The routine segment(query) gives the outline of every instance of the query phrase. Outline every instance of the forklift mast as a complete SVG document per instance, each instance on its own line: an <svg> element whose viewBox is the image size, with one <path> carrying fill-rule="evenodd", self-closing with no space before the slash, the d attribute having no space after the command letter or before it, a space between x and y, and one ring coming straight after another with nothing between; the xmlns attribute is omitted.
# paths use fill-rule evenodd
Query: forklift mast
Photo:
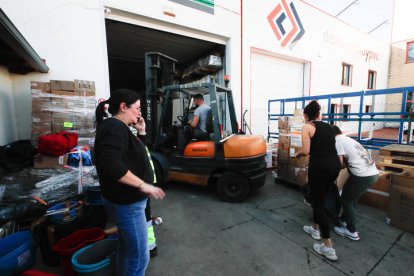
<svg viewBox="0 0 414 276"><path fill-rule="evenodd" d="M147 52L145 55L145 78L146 84L145 93L146 91L145 100L145 109L144 111L146 123L147 141L148 146L152 148L156 136L156 132L158 121L158 107L159 91L165 86L174 84L174 77L176 73L175 68L177 60L161 53L157 52Z"/></svg>

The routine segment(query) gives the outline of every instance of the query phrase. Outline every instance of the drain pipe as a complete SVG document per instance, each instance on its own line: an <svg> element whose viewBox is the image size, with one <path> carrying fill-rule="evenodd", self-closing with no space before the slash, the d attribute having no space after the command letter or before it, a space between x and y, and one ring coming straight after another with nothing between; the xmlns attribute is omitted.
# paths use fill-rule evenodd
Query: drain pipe
<svg viewBox="0 0 414 276"><path fill-rule="evenodd" d="M240 0L240 53L240 64L240 85L240 110L241 120L243 117L243 0Z"/></svg>

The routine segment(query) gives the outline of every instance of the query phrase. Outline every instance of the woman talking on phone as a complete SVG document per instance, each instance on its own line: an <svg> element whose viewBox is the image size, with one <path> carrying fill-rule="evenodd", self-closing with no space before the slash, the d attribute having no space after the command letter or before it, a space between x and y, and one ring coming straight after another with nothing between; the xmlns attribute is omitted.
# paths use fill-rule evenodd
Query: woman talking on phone
<svg viewBox="0 0 414 276"><path fill-rule="evenodd" d="M95 161L105 207L110 219L116 223L120 235L120 239L117 254L117 275L144 275L149 261L149 253L147 241L147 224L144 210L148 197L162 199L165 195L163 190L154 186L154 173L150 155L141 139L145 138L145 122L141 115L141 102L137 92L126 89L120 89L113 92L111 97L106 101L100 103L96 109L96 115L97 129L95 141ZM108 111L112 116L106 119L105 104L109 104ZM130 131L130 125L139 131L137 137Z"/></svg>

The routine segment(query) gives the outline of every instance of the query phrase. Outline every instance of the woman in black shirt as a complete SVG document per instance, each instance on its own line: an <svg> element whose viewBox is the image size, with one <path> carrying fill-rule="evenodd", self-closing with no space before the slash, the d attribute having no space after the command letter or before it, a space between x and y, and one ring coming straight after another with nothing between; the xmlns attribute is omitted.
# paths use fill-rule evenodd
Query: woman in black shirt
<svg viewBox="0 0 414 276"><path fill-rule="evenodd" d="M340 164L335 145L335 135L330 125L319 120L321 115L320 110L321 108L317 101L311 101L304 109L305 124L302 129L302 148L294 155L297 157L309 155L308 180L310 186L310 190L312 202L314 224L310 226L304 226L303 230L317 240L323 239L323 243L316 243L312 246L316 252L324 256L330 260L337 260L338 258L332 244L330 237L330 226L324 209L327 193L331 185L335 185L335 181L340 171Z"/></svg>
<svg viewBox="0 0 414 276"><path fill-rule="evenodd" d="M99 104L96 110L97 131L95 141L95 162L103 197L104 204L109 216L117 225L120 237L117 253L117 275L145 275L145 271L149 261L147 238L147 224L144 210L148 197L162 199L165 195L164 191L154 186L154 173L150 157L145 146L141 141L145 136L145 122L141 115L141 111L139 95L134 91L126 89L120 89L113 92L111 97L106 101ZM108 110L112 117L105 119L105 113L104 106L109 103ZM130 130L130 125L138 130L138 139Z"/></svg>

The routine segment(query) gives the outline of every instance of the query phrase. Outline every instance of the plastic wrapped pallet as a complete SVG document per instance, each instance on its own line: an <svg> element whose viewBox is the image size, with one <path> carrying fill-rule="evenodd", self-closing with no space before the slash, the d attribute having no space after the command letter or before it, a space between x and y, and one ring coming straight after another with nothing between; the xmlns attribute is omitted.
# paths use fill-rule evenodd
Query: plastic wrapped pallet
<svg viewBox="0 0 414 276"><path fill-rule="evenodd" d="M80 139L85 138L92 139L95 134L95 118L94 116L96 104L95 95L95 85L93 81L79 80L71 81L51 80L50 83L44 82L31 82L32 96L32 142L35 146L40 135L64 131L75 132L79 134Z"/></svg>

